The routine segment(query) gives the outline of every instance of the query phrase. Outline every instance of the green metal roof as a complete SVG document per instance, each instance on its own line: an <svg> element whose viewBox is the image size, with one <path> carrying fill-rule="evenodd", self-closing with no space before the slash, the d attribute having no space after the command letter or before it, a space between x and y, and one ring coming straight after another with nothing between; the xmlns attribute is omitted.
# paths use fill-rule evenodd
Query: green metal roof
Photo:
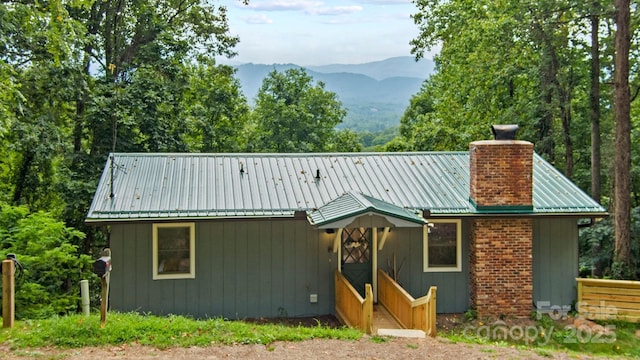
<svg viewBox="0 0 640 360"><path fill-rule="evenodd" d="M320 208L350 191L360 193L401 208L423 210L434 216L472 216L481 214L469 200L469 156L467 152L409 152L403 153L225 154L113 153L115 165L113 181L111 177L111 163L107 161L87 217L87 222L122 221L141 219L169 219L292 217L296 211L309 212ZM538 155L534 155L533 188L533 208L526 213L540 215L603 216L607 211Z"/></svg>
<svg viewBox="0 0 640 360"><path fill-rule="evenodd" d="M394 218L421 225L425 224L424 218L415 211L412 211L354 191L350 191L319 208L314 210L309 213L309 218L311 223L320 227L345 219L361 215L373 213Z"/></svg>

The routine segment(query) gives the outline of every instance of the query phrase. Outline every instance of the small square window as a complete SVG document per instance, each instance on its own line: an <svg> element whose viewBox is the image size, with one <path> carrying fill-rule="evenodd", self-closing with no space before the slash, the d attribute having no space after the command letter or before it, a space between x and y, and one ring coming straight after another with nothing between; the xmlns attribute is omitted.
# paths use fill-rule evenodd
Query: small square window
<svg viewBox="0 0 640 360"><path fill-rule="evenodd" d="M195 227L194 223L168 223L166 224L153 224L153 279L182 279L195 278Z"/></svg>
<svg viewBox="0 0 640 360"><path fill-rule="evenodd" d="M461 271L461 220L429 220L429 224L424 227L423 236L424 258L424 272L450 272Z"/></svg>

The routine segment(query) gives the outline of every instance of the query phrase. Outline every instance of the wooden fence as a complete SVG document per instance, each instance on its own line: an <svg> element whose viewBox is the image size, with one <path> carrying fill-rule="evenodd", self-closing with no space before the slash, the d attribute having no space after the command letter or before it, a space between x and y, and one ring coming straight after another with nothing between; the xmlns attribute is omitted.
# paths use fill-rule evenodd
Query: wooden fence
<svg viewBox="0 0 640 360"><path fill-rule="evenodd" d="M578 278L578 301L576 305L576 309L578 313L588 319L597 320L622 320L632 322L640 322L640 281L609 280L599 279L588 279Z"/></svg>
<svg viewBox="0 0 640 360"><path fill-rule="evenodd" d="M366 284L365 289L365 298L363 299L360 295L344 276L339 271L335 271L335 295L336 313L340 320L348 326L360 328L368 334L372 334L373 312L373 294L371 284Z"/></svg>
<svg viewBox="0 0 640 360"><path fill-rule="evenodd" d="M396 320L405 328L423 330L428 336L436 337L436 297L437 287L432 286L426 295L416 300L398 284L385 272L379 269L378 272L378 303L383 305Z"/></svg>

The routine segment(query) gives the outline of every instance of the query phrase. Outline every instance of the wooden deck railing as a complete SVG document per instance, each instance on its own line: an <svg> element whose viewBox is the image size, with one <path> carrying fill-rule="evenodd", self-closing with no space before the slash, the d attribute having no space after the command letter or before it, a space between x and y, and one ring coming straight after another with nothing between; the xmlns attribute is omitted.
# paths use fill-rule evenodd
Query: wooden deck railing
<svg viewBox="0 0 640 360"><path fill-rule="evenodd" d="M363 299L360 295L344 276L338 271L335 272L335 295L336 313L339 319L348 326L360 328L368 334L372 334L373 310L373 294L371 284L365 284L365 298Z"/></svg>
<svg viewBox="0 0 640 360"><path fill-rule="evenodd" d="M577 278L578 288L578 297L576 310L583 316L589 319L596 320L622 320L632 322L640 322L640 281L611 280L597 279L589 279Z"/></svg>
<svg viewBox="0 0 640 360"><path fill-rule="evenodd" d="M379 269L378 272L378 303L383 305L396 320L405 328L423 330L428 336L436 337L436 297L437 287L432 286L426 295L416 300L398 284L385 272Z"/></svg>

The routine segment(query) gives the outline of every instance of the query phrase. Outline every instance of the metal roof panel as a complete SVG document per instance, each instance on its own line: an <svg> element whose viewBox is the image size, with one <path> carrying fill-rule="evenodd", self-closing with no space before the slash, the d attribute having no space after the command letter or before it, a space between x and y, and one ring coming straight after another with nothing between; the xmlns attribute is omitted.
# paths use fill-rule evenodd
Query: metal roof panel
<svg viewBox="0 0 640 360"><path fill-rule="evenodd" d="M469 157L467 152L414 152L410 153L327 153L305 154L178 154L114 153L113 197L109 197L111 185L111 162L107 161L87 217L87 221L104 221L128 219L184 218L253 217L278 216L316 209L350 191L356 191L402 208L427 210L434 215L472 215L477 213L469 198ZM606 214L605 210L542 158L534 155L534 214Z"/></svg>

